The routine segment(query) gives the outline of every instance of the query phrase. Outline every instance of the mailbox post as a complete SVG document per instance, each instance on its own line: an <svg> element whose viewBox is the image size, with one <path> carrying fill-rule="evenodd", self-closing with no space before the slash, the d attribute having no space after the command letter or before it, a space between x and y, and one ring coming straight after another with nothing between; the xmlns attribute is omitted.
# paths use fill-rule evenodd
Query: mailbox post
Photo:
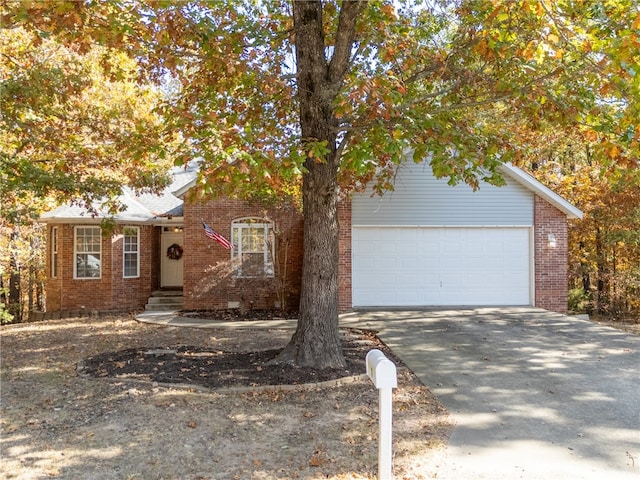
<svg viewBox="0 0 640 480"><path fill-rule="evenodd" d="M396 366L378 349L373 349L366 354L366 373L372 381L379 392L379 434L378 457L378 480L392 480L392 389L397 387L397 383Z"/></svg>

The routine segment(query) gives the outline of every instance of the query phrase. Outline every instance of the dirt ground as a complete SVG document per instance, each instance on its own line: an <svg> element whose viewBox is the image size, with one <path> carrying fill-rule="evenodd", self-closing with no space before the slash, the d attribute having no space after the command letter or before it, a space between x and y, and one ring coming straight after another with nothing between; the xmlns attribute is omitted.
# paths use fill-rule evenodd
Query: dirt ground
<svg viewBox="0 0 640 480"><path fill-rule="evenodd" d="M616 321L610 320L606 318L592 318L591 320L596 323L617 329L631 334L640 335L640 318L627 319L623 320Z"/></svg>
<svg viewBox="0 0 640 480"><path fill-rule="evenodd" d="M126 316L95 319L68 319L0 327L1 368L0 375L0 478L15 479L242 479L374 479L377 471L378 393L364 374L363 352L372 347L384 348L373 335L353 330L344 332L345 353L353 359L344 372L333 372L329 380L307 376L272 378L262 362L265 358L247 358L248 352L276 352L285 345L293 332L285 330L190 329L141 324ZM394 474L397 479L437 478L436 467L442 459L452 423L444 407L409 371L401 368L394 397ZM213 368L225 358L233 362L229 368ZM264 384L309 382L305 385L259 386Z"/></svg>

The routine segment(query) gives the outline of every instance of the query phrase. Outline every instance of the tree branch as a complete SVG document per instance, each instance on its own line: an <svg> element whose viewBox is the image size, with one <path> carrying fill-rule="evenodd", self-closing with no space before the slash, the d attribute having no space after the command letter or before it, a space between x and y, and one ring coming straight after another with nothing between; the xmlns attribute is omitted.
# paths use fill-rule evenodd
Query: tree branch
<svg viewBox="0 0 640 480"><path fill-rule="evenodd" d="M341 84L351 63L352 51L356 33L356 25L358 17L365 7L367 2L362 0L355 0L353 1L344 1L340 12L334 49L328 68L328 80L332 90L337 94Z"/></svg>
<svg viewBox="0 0 640 480"><path fill-rule="evenodd" d="M342 154L348 143L352 135L352 131L346 131L346 132L342 140L339 144L336 153L336 157L338 158L342 158Z"/></svg>

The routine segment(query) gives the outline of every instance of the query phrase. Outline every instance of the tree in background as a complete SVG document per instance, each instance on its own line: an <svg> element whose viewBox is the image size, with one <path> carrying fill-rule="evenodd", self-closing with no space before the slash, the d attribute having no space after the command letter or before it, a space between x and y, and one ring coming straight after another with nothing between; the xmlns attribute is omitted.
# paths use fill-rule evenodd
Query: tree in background
<svg viewBox="0 0 640 480"><path fill-rule="evenodd" d="M584 204L585 217L583 221L570 228L571 256L575 261L579 260L571 274L575 294L580 291L581 297L588 301L585 307L585 312L622 318L640 315L640 185L628 176L613 178L602 176L590 166L586 165L577 168L569 177L580 186L579 196L574 197L577 204Z"/></svg>
<svg viewBox="0 0 640 480"><path fill-rule="evenodd" d="M575 91L594 102L580 122L524 122L511 126L510 131L520 148L516 163L526 168L541 181L582 209L585 215L582 221L571 223L569 228L570 308L579 311L623 317L640 315L640 188L639 147L640 82L636 66L640 64L640 17L637 5L622 1L586 2L582 15L572 20L574 30L580 34L585 61L592 66L586 69L579 85L584 82L590 88ZM540 105L543 109L547 98L539 97Z"/></svg>
<svg viewBox="0 0 640 480"><path fill-rule="evenodd" d="M5 20L0 33L0 216L0 273L5 287L4 304L14 320L19 321L29 309L42 308L43 231L32 223L42 212L63 202L72 201L91 206L96 202L111 202L112 211L119 207L114 201L125 184L141 189L152 189L163 184L169 163L165 158L165 146L161 141L161 118L154 110L160 103L159 89L139 84L138 64L120 51L93 44L85 50L59 42L55 35L31 31Z"/></svg>
<svg viewBox="0 0 640 480"><path fill-rule="evenodd" d="M569 227L570 291L569 306L572 311L591 313L622 318L640 315L640 186L638 169L620 169L610 164L609 159L599 158L597 151L588 139L563 131L541 137L540 150L531 173L583 210L584 218L580 221L572 222Z"/></svg>
<svg viewBox="0 0 640 480"><path fill-rule="evenodd" d="M344 361L340 350L337 312L338 200L372 179L381 191L391 188L396 169L410 151L416 161L429 159L435 175L478 188L482 180L501 184L496 167L504 161L524 162L528 152L523 139L542 130L572 127L591 137L593 146L613 168L637 168L638 148L637 106L638 10L631 0L548 2L544 0L493 1L483 0L437 1L297 1L287 2L192 1L175 3L166 1L90 3L59 2L43 16L42 4L10 2L12 18L40 29L59 32L70 42L80 42L89 37L134 54L150 77L171 87L164 109L167 134L185 137L180 163L197 156L204 158L199 191L208 196L222 193L275 196L292 190L300 180L305 221L303 286L298 329L278 361L318 367L340 367Z"/></svg>

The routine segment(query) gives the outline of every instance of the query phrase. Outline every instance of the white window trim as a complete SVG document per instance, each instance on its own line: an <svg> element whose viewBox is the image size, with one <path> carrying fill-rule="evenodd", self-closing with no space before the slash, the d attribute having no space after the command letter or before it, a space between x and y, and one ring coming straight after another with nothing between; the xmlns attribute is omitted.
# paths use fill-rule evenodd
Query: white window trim
<svg viewBox="0 0 640 480"><path fill-rule="evenodd" d="M267 242L263 250L263 275L244 275L241 269L242 247L242 231L249 228L263 228L265 231L264 239L274 238L273 227L273 223L266 221L265 219L252 217L246 217L233 220L231 226L231 233L232 243L234 239L238 242L234 243L231 252L232 265L234 265L234 275L238 278L271 278L275 277L275 267L274 263L275 253L275 241ZM271 255L271 261L269 261L269 250ZM270 264L272 268L266 270ZM235 231L239 234L234 235Z"/></svg>
<svg viewBox="0 0 640 480"><path fill-rule="evenodd" d="M51 278L58 278L58 227L52 227L51 232L51 268L50 270Z"/></svg>
<svg viewBox="0 0 640 480"><path fill-rule="evenodd" d="M127 226L123 228L122 260L123 270L123 278L140 278L140 228L136 226ZM127 230L135 230L136 234L136 252L128 252L125 249L126 245L125 240ZM127 252L129 254L135 253L136 257L136 275L125 275L126 265L126 261L125 261Z"/></svg>
<svg viewBox="0 0 640 480"><path fill-rule="evenodd" d="M100 271L98 277L78 277L77 266L77 255L79 254L77 251L77 235L78 229L83 228L88 228L97 229L101 230L99 226L91 225L79 225L74 227L73 246L73 278L79 280L100 280L102 277L102 265L103 261L102 250L102 240L99 244L100 248L98 252L100 256ZM100 232L100 236L103 234Z"/></svg>

